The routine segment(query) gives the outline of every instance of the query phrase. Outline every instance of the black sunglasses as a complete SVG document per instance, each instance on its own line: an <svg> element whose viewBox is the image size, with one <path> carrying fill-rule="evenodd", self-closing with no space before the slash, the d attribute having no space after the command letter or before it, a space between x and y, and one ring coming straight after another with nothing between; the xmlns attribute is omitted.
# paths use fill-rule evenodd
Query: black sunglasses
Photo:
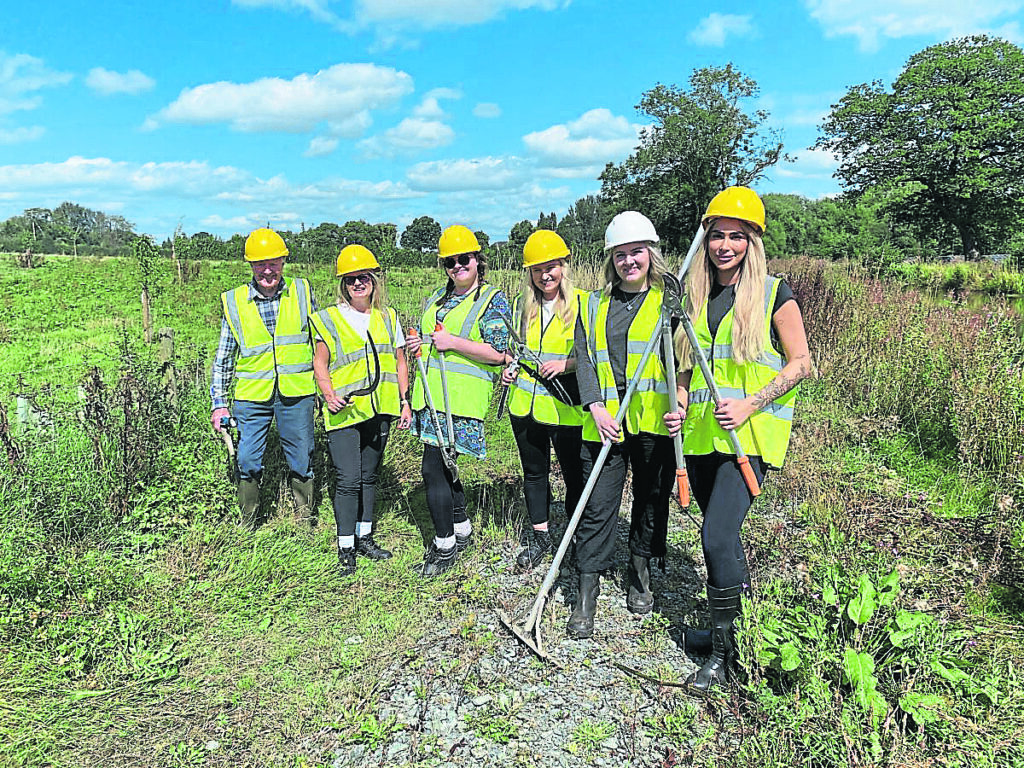
<svg viewBox="0 0 1024 768"><path fill-rule="evenodd" d="M344 283L348 286L352 286L360 282L372 282L372 276L368 273L361 273L363 274L347 275L343 276Z"/></svg>
<svg viewBox="0 0 1024 768"><path fill-rule="evenodd" d="M474 257L474 254L463 253L455 257L447 257L441 260L443 267L447 270L453 269L457 263L462 266L467 266L472 258Z"/></svg>

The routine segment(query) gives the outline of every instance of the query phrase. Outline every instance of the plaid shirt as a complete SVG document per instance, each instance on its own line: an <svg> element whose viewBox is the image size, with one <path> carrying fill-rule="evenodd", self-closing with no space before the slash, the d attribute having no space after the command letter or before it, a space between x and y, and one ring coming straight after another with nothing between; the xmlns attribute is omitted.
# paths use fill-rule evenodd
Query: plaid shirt
<svg viewBox="0 0 1024 768"><path fill-rule="evenodd" d="M234 374L239 347L226 318L222 318L221 332L215 357L212 368L211 397L213 410L220 408L228 408L227 391ZM281 297L288 290L286 282L283 277L276 293L270 297L263 296L257 289L254 280L249 285L249 299L255 302L262 320L271 336L275 333ZM316 313L318 309L315 298L311 296L311 312Z"/></svg>

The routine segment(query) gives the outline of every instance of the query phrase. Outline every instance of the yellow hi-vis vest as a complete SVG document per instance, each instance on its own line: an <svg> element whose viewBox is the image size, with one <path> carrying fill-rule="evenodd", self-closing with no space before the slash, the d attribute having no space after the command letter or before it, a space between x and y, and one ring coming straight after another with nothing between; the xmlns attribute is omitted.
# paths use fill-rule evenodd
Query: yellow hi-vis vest
<svg viewBox="0 0 1024 768"><path fill-rule="evenodd" d="M707 317L707 301L695 321L695 329L699 343L712 366L714 379L723 398L741 399L759 391L775 378L784 365L784 359L773 347L771 341L772 312L780 280L769 276L766 282L764 302L765 309L764 352L760 360L739 365L732 358L733 308L727 312L712 340ZM757 455L775 468L782 468L790 438L796 394L794 389L755 413L737 431L741 446L748 455ZM686 420L683 429L685 454L701 455L717 452L727 454L734 453L726 431L721 428L714 416L714 404L704 376L698 365L694 365L690 386Z"/></svg>
<svg viewBox="0 0 1024 768"><path fill-rule="evenodd" d="M647 361L625 415L623 427L631 434L647 433L668 436L668 431L663 418L669 407L668 387L664 365L656 347ZM605 406L614 418L620 406L619 396L609 356L607 333L607 319L611 298L602 291L596 291L589 296L588 320L588 350L595 367ZM645 346L657 331L662 309L662 289L652 285L628 331L626 381L630 381L636 372ZM583 440L598 442L602 439L592 415L584 410Z"/></svg>
<svg viewBox="0 0 1024 768"><path fill-rule="evenodd" d="M337 413L331 413L325 404L323 408L325 426L328 431L358 424L380 414L396 416L400 414L396 348L395 343L397 316L395 310L387 307L384 313L374 307L371 311L368 333L379 355L380 379L378 386L371 394L354 397L352 403ZM367 339L359 335L345 319L337 306L331 306L313 315L310 319L319 336L330 349L329 369L332 387L336 396L343 398L353 391L368 385L374 376L372 351L367 348Z"/></svg>
<svg viewBox="0 0 1024 768"><path fill-rule="evenodd" d="M315 390L312 367L312 349L308 325L312 296L308 282L303 278L291 279L284 278L275 333L272 338L262 319L255 301L249 298L250 285L246 284L221 295L224 315L239 347L239 356L236 363L234 399L259 402L264 402L272 399L276 385L282 396L299 397L313 394Z"/></svg>
<svg viewBox="0 0 1024 768"><path fill-rule="evenodd" d="M445 409L440 376L439 354L444 354L446 367L451 414L483 420L489 406L495 379L500 368L476 362L454 351L440 353L431 345L425 348L427 377L434 406L440 414ZM471 291L453 308L446 314L442 323L448 332L475 342L484 342L477 323L481 315L500 290L485 284L476 299L477 290ZM422 335L433 333L436 323L437 310L436 301L444 294L441 288L430 297L420 323ZM412 409L419 410L425 407L422 382L417 381L412 404Z"/></svg>
<svg viewBox="0 0 1024 768"><path fill-rule="evenodd" d="M583 422L582 408L564 403L551 395L548 389L521 367L509 395L508 408L511 414L518 417L531 416L537 423L565 426L580 426ZM574 293L569 299L573 306L571 321L567 326L556 313L552 316L546 327L542 328L543 317L540 311L525 331L524 344L544 362L567 359L573 355L576 317L582 315L585 328L587 293L575 288ZM521 321L521 297L516 300L513 316Z"/></svg>

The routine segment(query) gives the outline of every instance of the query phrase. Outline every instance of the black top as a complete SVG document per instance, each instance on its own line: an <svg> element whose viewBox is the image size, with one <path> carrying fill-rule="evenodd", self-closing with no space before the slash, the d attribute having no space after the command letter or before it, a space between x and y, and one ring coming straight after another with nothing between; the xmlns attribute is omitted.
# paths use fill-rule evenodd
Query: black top
<svg viewBox="0 0 1024 768"><path fill-rule="evenodd" d="M610 363L619 393L624 393L628 383L625 373L628 356L627 347L629 329L645 300L647 292L627 293L617 286L612 289L606 323L606 333ZM604 401L603 393L599 383L596 370L588 353L586 330L583 326L582 319L578 318L574 334L575 355L577 360L577 376L581 402L584 408L595 402ZM660 343L657 349L664 365L664 351ZM679 321L673 318L672 327L674 333Z"/></svg>
<svg viewBox="0 0 1024 768"><path fill-rule="evenodd" d="M724 286L715 282L711 287L708 299L707 321L712 338L714 338L722 321L735 302L735 285ZM772 312L773 317L784 304L791 300L796 301L795 297L791 288L784 280L780 280L780 284L777 290ZM774 326L771 327L771 340L774 347L778 350L779 342Z"/></svg>

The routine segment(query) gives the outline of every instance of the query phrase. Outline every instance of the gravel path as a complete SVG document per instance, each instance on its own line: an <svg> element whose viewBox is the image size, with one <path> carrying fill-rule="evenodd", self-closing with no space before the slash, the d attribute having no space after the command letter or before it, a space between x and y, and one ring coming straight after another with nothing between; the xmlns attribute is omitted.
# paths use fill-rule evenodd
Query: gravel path
<svg viewBox="0 0 1024 768"><path fill-rule="evenodd" d="M542 634L547 648L557 664L543 663L502 626L496 614L499 607L518 618L529 608L551 560L529 573L517 573L511 565L518 546L514 541L455 572L464 578L475 571L497 587L496 599L487 607L429 630L414 654L384 672L377 712L380 722L388 724L374 748L362 743L338 750L334 768L354 766L670 766L689 764L706 746L709 721L728 716L728 707L688 696L681 688L644 679L615 666L621 663L663 682L681 682L697 666L682 653L682 627L706 624L702 595L704 576L701 566L679 552L670 527L668 571L652 568L655 611L644 617L632 615L625 607L628 521L620 517L615 571L602 579L593 639L569 640L564 629L576 597L577 571L566 563L545 609ZM674 506L672 519L675 529L693 524ZM565 523L560 507L552 516Z"/></svg>

